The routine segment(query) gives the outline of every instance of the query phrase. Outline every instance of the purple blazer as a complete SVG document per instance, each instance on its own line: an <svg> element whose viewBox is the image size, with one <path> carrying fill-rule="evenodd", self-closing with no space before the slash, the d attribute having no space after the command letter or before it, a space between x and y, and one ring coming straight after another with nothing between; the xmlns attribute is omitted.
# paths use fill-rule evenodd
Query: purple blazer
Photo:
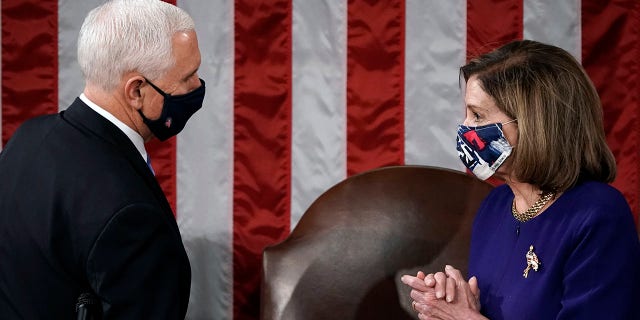
<svg viewBox="0 0 640 320"><path fill-rule="evenodd" d="M544 213L522 224L511 215L511 207L514 196L507 184L495 188L482 204L474 221L469 266L469 276L477 276L481 292L482 313L492 320L505 319L640 319L640 245L630 208L620 192L607 184L594 182L585 182L565 192ZM522 275L527 265L526 255L532 245L539 262L538 271L530 269L526 278Z"/></svg>

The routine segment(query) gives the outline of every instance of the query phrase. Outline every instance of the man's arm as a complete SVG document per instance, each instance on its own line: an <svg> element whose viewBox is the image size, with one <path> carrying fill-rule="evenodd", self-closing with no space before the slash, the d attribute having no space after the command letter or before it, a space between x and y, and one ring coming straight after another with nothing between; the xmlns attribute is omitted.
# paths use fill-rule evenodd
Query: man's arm
<svg viewBox="0 0 640 320"><path fill-rule="evenodd" d="M87 260L87 273L90 284L101 303L103 312L103 319L184 319L189 296L190 280L190 268L182 242L163 212L148 204L133 204L120 209L107 224L96 240Z"/></svg>

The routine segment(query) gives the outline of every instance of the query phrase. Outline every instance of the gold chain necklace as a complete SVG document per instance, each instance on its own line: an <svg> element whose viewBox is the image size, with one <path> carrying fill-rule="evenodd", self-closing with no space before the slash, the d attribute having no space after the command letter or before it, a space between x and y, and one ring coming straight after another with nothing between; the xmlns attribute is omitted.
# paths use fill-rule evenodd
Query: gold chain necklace
<svg viewBox="0 0 640 320"><path fill-rule="evenodd" d="M531 219L537 215L541 208L545 206L552 198L556 194L553 192L549 192L544 194L529 208L525 212L521 213L517 211L516 207L515 196L512 205L512 214L514 218L521 222L525 222Z"/></svg>

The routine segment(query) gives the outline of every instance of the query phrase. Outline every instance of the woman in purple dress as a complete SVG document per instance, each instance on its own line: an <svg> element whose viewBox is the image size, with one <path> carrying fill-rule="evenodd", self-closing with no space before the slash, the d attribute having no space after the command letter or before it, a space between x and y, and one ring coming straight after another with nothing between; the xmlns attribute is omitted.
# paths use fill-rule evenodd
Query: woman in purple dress
<svg viewBox="0 0 640 320"><path fill-rule="evenodd" d="M466 120L458 127L457 147L460 158L473 174L483 180L493 176L506 182L493 190L480 207L473 225L469 263L469 281L453 266L446 266L444 271L426 275L420 271L416 276L404 275L401 280L411 287L412 307L422 319L640 319L640 244L629 206L619 191L609 185L616 175L616 162L606 143L602 119L602 108L597 92L580 64L567 52L557 47L523 39L513 42L477 58L461 68L465 83Z"/></svg>

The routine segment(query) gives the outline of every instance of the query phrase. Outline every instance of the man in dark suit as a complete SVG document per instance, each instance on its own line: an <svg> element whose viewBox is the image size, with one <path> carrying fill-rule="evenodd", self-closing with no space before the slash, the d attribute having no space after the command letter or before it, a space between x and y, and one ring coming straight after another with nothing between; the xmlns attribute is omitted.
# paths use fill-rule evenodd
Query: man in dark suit
<svg viewBox="0 0 640 320"><path fill-rule="evenodd" d="M158 0L114 0L94 9L85 19L78 39L78 60L86 81L84 92L65 111L27 121L17 130L0 155L0 319L75 319L77 297L88 292L95 300L97 309L103 319L181 319L185 317L190 292L190 266L173 213L148 164L144 143L154 137L164 140L178 133L191 115L201 107L204 96L204 82L197 76L200 56L193 20L181 9Z"/></svg>

